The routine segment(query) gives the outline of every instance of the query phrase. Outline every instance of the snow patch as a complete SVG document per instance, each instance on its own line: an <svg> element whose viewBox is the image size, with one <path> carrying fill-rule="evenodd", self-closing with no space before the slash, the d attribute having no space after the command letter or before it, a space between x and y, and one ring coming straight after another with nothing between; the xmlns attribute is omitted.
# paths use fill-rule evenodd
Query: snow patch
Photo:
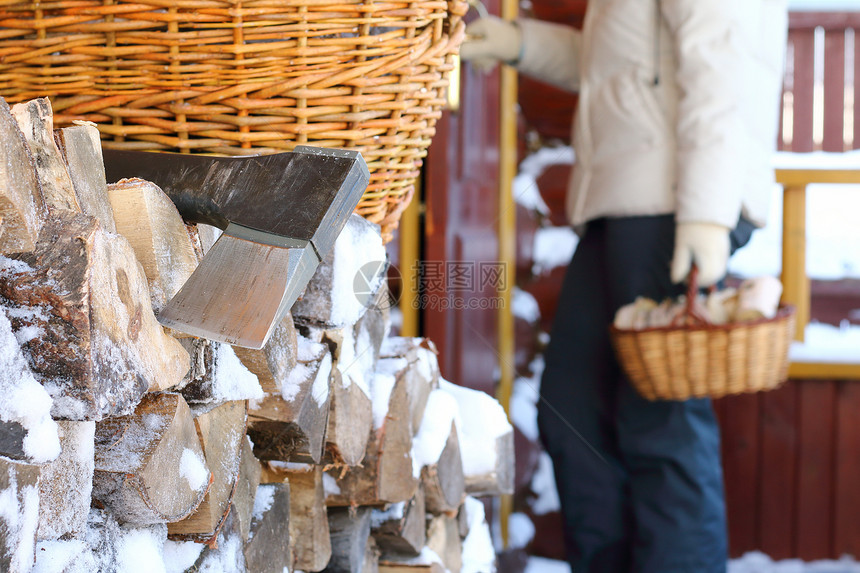
<svg viewBox="0 0 860 573"><path fill-rule="evenodd" d="M459 417L458 401L451 394L440 389L432 390L429 395L420 427L413 440L411 455L412 459L414 477L419 478L421 474L421 469L426 465L435 464L439 459L450 435L452 425Z"/></svg>
<svg viewBox="0 0 860 573"><path fill-rule="evenodd" d="M219 402L250 399L259 400L263 399L265 394L259 383L257 376L250 372L239 360L231 346L224 344L216 344L215 370L212 387L213 401Z"/></svg>
<svg viewBox="0 0 860 573"><path fill-rule="evenodd" d="M166 540L163 548L164 562L167 573L183 573L194 565L205 546L202 544L191 541L178 541Z"/></svg>
<svg viewBox="0 0 860 573"><path fill-rule="evenodd" d="M266 512L272 507L274 500L274 496L276 492L276 485L270 485L262 484L258 486L254 502L253 513L253 520L257 521L261 519Z"/></svg>
<svg viewBox="0 0 860 573"><path fill-rule="evenodd" d="M206 466L204 460L195 452L189 448L185 448L180 459L180 475L185 478L192 490L199 490L209 481L209 471Z"/></svg>
<svg viewBox="0 0 860 573"><path fill-rule="evenodd" d="M466 515L469 526L469 532L462 544L462 564L461 573L492 573L496 572L495 561L496 556L489 527L486 521L483 503L468 495L465 500L465 507Z"/></svg>
<svg viewBox="0 0 860 573"><path fill-rule="evenodd" d="M465 476L488 474L497 468L496 450L496 439L513 431L503 407L494 398L483 392L459 386L440 378L440 388L455 398L460 412L469 413L458 418L458 433Z"/></svg>
<svg viewBox="0 0 860 573"><path fill-rule="evenodd" d="M5 398L0 403L0 421L19 423L26 432L23 442L23 450L29 461L42 463L55 459L60 453L58 426L49 415L54 402L48 392L35 378L27 364L3 307L0 307L0 388Z"/></svg>

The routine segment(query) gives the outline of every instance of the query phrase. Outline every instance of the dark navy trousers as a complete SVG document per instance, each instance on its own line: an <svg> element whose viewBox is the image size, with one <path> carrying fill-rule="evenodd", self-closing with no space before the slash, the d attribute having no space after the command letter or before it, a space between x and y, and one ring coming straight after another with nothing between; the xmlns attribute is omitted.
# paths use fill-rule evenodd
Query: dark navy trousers
<svg viewBox="0 0 860 573"><path fill-rule="evenodd" d="M674 247L675 219L672 215L599 219L589 223L566 273L545 359L538 413L542 443L553 460L563 516L566 550L573 573L722 573L726 572L727 541L719 430L709 399L651 402L639 396L619 369L607 331L617 309L642 295L658 300L684 293L684 286L671 284L669 270ZM747 241L753 227L743 221L732 235L733 248Z"/></svg>

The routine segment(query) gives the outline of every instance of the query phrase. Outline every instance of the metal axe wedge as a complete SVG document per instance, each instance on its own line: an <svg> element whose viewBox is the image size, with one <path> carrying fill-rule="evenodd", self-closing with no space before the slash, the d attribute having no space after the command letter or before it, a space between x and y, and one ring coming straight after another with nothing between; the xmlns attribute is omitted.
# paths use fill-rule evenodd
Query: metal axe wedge
<svg viewBox="0 0 860 573"><path fill-rule="evenodd" d="M222 229L223 233L183 286L157 316L161 324L192 335L250 348L262 348L273 330L303 291L319 263L328 252L359 201L369 181L369 171L361 155L356 151L297 146L294 151L269 155L229 157L138 151L103 150L107 180L112 183L123 178L138 177L155 183L169 196L187 222L209 224Z"/></svg>

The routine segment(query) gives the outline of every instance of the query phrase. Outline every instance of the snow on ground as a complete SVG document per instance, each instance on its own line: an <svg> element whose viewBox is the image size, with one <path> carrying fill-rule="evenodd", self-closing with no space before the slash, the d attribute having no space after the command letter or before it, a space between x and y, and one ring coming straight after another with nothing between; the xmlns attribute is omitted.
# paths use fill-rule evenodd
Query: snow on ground
<svg viewBox="0 0 860 573"><path fill-rule="evenodd" d="M565 562L536 557L530 558L524 573L571 573L570 566Z"/></svg>
<svg viewBox="0 0 860 573"><path fill-rule="evenodd" d="M746 554L741 558L730 561L727 573L860 573L860 563L849 557L845 557L837 561L829 560L806 562L796 559L775 561L760 552L751 552Z"/></svg>
<svg viewBox="0 0 860 573"><path fill-rule="evenodd" d="M794 559L774 561L767 556L759 552L751 552L738 559L731 560L728 565L728 573L860 573L860 563L847 556L837 561L829 560L806 562ZM566 562L552 560L536 557L531 557L524 573L570 573L570 567Z"/></svg>

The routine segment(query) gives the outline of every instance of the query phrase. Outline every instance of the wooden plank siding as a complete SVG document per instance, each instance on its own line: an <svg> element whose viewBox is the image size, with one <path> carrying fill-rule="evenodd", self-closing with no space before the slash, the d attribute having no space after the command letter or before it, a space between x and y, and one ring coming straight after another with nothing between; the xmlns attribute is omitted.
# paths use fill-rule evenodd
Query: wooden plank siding
<svg viewBox="0 0 860 573"><path fill-rule="evenodd" d="M721 422L731 556L738 557L749 551L760 550L775 558L800 558L806 560L837 558L846 554L860 556L860 406L860 382L832 380L792 380L777 390L767 393L731 397L715 401L714 408Z"/></svg>

